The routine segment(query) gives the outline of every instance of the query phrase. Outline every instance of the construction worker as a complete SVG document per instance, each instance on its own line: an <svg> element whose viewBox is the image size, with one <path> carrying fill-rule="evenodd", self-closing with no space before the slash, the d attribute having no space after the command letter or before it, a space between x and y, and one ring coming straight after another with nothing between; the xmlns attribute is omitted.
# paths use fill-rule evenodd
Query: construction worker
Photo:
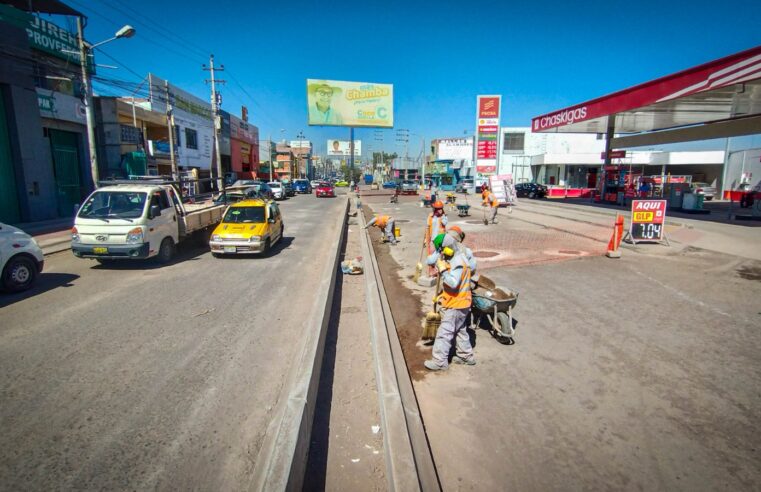
<svg viewBox="0 0 761 492"><path fill-rule="evenodd" d="M438 235L446 232L447 221L447 217L444 211L444 206L442 202L437 200L432 203L432 211L427 218L426 233L425 232L424 246L428 248L428 253L429 255L434 253L435 249L432 243L432 239ZM435 268L429 266L429 276L435 276Z"/></svg>
<svg viewBox="0 0 761 492"><path fill-rule="evenodd" d="M477 266L477 261L473 254L472 250L463 244L465 238L465 234L459 226L455 225L449 228L446 233L456 248L455 250L461 252L465 257L471 270L471 280L478 281L478 276L476 272ZM445 237L443 246L451 246Z"/></svg>
<svg viewBox="0 0 761 492"><path fill-rule="evenodd" d="M490 208L488 222L495 224L497 223L496 219L499 203L496 197L492 192L487 189L481 196L485 195L482 202L482 206L489 206Z"/></svg>
<svg viewBox="0 0 761 492"><path fill-rule="evenodd" d="M467 318L470 311L472 301L471 286L471 270L464 255L452 248L444 245L447 235L441 233L433 239L436 252L428 257L427 263L435 266L441 278L442 293L437 293L437 300L440 304L441 323L437 331L432 351L432 359L424 361L424 366L431 371L438 371L447 369L449 364L449 354L453 340L456 339L456 354L453 359L454 363L470 365L475 365L475 359L467 330Z"/></svg>
<svg viewBox="0 0 761 492"><path fill-rule="evenodd" d="M395 235L395 221L392 217L385 215L377 215L366 224L365 229L371 226L377 227L384 232L386 237L386 241L392 245L396 245L397 241Z"/></svg>

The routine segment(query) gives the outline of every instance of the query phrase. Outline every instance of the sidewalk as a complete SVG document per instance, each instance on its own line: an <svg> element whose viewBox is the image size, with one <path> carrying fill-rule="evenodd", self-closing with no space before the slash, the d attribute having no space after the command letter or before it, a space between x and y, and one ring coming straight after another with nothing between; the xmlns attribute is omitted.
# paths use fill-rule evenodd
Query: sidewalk
<svg viewBox="0 0 761 492"><path fill-rule="evenodd" d="M750 489L761 480L754 449L761 436L761 400L755 388L761 387L761 335L758 331L758 298L761 293L761 262L721 253L687 247L702 239L688 239L676 246L646 245L628 246L620 260L602 257L611 232L613 215L570 209L565 205L524 200L496 226L483 226L478 205L470 218L449 217L467 233L465 242L478 257L480 272L521 294L514 312L517 321L515 345L502 345L482 328L472 333L477 366L452 366L445 373L430 373L421 367L431 348L419 343L421 314L429 308L431 292L409 280L419 258L423 225L428 211L409 201L393 205L366 196L364 205L376 212L393 215L403 231L399 246L377 245L379 263L386 271L384 280L425 424L444 489L522 490L631 489L688 490L725 488ZM672 232L683 230L704 233L702 229L674 226ZM718 247L730 250L729 239Z"/></svg>
<svg viewBox="0 0 761 492"><path fill-rule="evenodd" d="M15 226L35 238L46 256L55 253L70 249L71 235L71 229L73 226L73 217L69 218L17 224Z"/></svg>

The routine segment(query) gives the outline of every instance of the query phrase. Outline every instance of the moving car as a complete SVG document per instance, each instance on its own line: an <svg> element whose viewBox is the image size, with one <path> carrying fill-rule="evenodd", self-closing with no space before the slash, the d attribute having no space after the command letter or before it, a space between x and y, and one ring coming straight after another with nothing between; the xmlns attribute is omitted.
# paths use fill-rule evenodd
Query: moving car
<svg viewBox="0 0 761 492"><path fill-rule="evenodd" d="M531 182L524 183L519 183L515 185L515 189L517 197L540 198L546 197L548 190L546 186Z"/></svg>
<svg viewBox="0 0 761 492"><path fill-rule="evenodd" d="M218 257L225 254L242 254L265 253L283 237L284 226L278 205L274 202L260 199L247 199L229 206L225 212L221 222L213 231L209 242L211 250L213 256Z"/></svg>
<svg viewBox="0 0 761 492"><path fill-rule="evenodd" d="M283 183L275 181L267 183L267 184L272 190L273 195L273 199L278 200L283 200L287 198L287 192Z"/></svg>
<svg viewBox="0 0 761 492"><path fill-rule="evenodd" d="M71 247L73 254L80 258L97 259L100 263L116 260L155 258L161 263L168 263L175 254L177 244L195 232L217 224L220 220L226 206L208 201L204 203L182 203L175 188L169 183L146 183L129 182L101 187L90 194L78 211L71 233L72 240Z"/></svg>
<svg viewBox="0 0 761 492"><path fill-rule="evenodd" d="M310 181L310 184L313 189L317 187L319 185L320 181L318 180L314 180Z"/></svg>
<svg viewBox="0 0 761 492"><path fill-rule="evenodd" d="M344 180L340 180L335 182L335 186L338 187L348 187L349 185L350 184L346 181Z"/></svg>
<svg viewBox="0 0 761 492"><path fill-rule="evenodd" d="M397 183L394 181L387 181L383 183L382 186L385 189L394 189L397 187Z"/></svg>
<svg viewBox="0 0 761 492"><path fill-rule="evenodd" d="M713 200L717 192L716 188L705 182L694 182L694 180L691 184L693 192L699 195L703 195L705 201Z"/></svg>
<svg viewBox="0 0 761 492"><path fill-rule="evenodd" d="M38 275L42 272L44 264L44 257L41 249L34 238L19 229L0 222L0 270L1 274L0 281L0 288L7 292L19 292L30 288L34 283Z"/></svg>
<svg viewBox="0 0 761 492"><path fill-rule="evenodd" d="M311 194L312 190L312 186L308 180L304 179L298 179L294 181L293 186L295 192L305 194Z"/></svg>
<svg viewBox="0 0 761 492"><path fill-rule="evenodd" d="M315 190L315 197L335 197L335 193L334 188L331 183L327 182L321 182Z"/></svg>

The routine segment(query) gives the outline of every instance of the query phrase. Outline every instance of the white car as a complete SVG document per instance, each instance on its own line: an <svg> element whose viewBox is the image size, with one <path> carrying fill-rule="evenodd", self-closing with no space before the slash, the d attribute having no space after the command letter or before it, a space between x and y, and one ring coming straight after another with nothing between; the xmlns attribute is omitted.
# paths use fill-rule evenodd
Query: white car
<svg viewBox="0 0 761 492"><path fill-rule="evenodd" d="M286 197L286 190L281 182L274 181L267 183L272 190L275 200L284 200Z"/></svg>
<svg viewBox="0 0 761 492"><path fill-rule="evenodd" d="M321 181L317 180L312 180L310 183L312 189L316 189L319 185Z"/></svg>
<svg viewBox="0 0 761 492"><path fill-rule="evenodd" d="M34 238L15 227L0 223L0 270L2 274L0 281L0 288L8 292L19 292L30 288L43 269L44 261L44 255Z"/></svg>

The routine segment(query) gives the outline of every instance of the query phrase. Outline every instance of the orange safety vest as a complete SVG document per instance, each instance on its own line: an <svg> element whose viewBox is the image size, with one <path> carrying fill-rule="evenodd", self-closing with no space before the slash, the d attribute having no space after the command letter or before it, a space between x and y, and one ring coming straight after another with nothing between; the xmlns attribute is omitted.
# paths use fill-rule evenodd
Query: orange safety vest
<svg viewBox="0 0 761 492"><path fill-rule="evenodd" d="M489 193L488 199L490 207L494 208L499 206L499 204L495 194L491 193Z"/></svg>
<svg viewBox="0 0 761 492"><path fill-rule="evenodd" d="M390 217L386 215L381 215L376 217L376 221L374 225L383 230L386 226Z"/></svg>
<svg viewBox="0 0 761 492"><path fill-rule="evenodd" d="M441 295L441 303L442 307L450 309L466 309L471 307L472 301L472 295L470 286L471 272L467 264L463 264L463 274L458 288L454 289L443 283L443 291Z"/></svg>

